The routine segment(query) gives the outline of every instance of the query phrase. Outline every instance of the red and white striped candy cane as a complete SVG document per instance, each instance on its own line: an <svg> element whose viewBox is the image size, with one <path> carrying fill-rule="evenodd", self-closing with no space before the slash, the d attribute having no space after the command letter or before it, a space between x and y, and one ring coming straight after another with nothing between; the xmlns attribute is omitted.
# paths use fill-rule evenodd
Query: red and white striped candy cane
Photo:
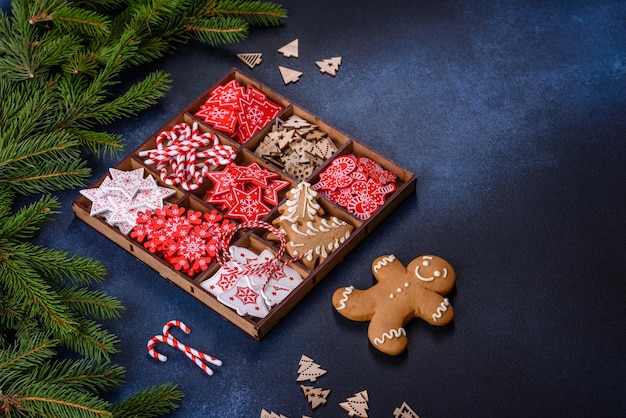
<svg viewBox="0 0 626 418"><path fill-rule="evenodd" d="M216 144L212 148L202 151L197 154L198 158L207 158L205 162L218 166L223 165L227 165L234 161L236 157L236 151L234 147L228 145Z"/></svg>
<svg viewBox="0 0 626 418"><path fill-rule="evenodd" d="M174 342L174 346L184 351L205 361L218 366L222 365L221 361L213 356L208 355L204 353L179 342L170 332L171 327L176 326L188 334L192 331L187 325L182 322L178 320L172 320L165 324L163 328L163 336L169 340L170 339Z"/></svg>
<svg viewBox="0 0 626 418"><path fill-rule="evenodd" d="M164 327L164 335L156 335L149 340L147 346L148 354L154 358L162 362L166 362L168 357L158 352L154 348L157 342L162 342L181 351L208 375L213 375L213 370L204 363L203 361L214 365L221 366L222 364L221 360L197 350L179 342L179 341L169 333L170 322L174 324L178 323L186 328L182 328L186 333L190 333L190 329L180 321L169 321Z"/></svg>
<svg viewBox="0 0 626 418"><path fill-rule="evenodd" d="M191 330L186 324L179 320L171 320L164 324L163 328L162 335L168 337L170 334L169 330L173 327L176 327L182 330L186 334L190 334Z"/></svg>
<svg viewBox="0 0 626 418"><path fill-rule="evenodd" d="M214 357L187 346L181 343L176 339L170 336L166 337L162 335L157 335L152 338L148 344L148 353L162 362L168 361L166 356L155 351L154 346L157 342L161 342L177 349L182 352L208 375L213 375L213 370L206 364L203 361L213 364L217 366L221 366L222 362Z"/></svg>

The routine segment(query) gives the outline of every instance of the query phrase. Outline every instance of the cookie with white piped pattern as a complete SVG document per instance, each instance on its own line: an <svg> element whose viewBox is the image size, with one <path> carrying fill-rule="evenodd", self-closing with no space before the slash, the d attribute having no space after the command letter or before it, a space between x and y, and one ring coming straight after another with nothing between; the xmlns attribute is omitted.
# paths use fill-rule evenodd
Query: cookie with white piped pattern
<svg viewBox="0 0 626 418"><path fill-rule="evenodd" d="M437 256L425 255L415 258L406 267L393 255L386 255L377 258L372 264L372 271L377 281L375 285L365 290L360 290L350 286L337 289L332 296L332 304L340 314L349 319L357 321L370 321L368 332L369 341L377 349L389 355L398 355L406 349L408 342L405 326L412 318L420 318L432 325L439 326L446 325L452 321L454 312L449 300L445 297L453 290L456 280L455 271L447 261Z"/></svg>

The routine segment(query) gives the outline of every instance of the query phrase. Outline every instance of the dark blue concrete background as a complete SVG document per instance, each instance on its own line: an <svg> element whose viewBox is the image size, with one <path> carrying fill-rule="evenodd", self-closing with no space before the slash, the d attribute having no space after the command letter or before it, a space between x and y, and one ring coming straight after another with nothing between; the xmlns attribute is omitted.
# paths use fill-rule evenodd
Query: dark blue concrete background
<svg viewBox="0 0 626 418"><path fill-rule="evenodd" d="M44 227L38 242L100 260L108 267L108 280L100 287L121 300L127 308L122 320L105 323L122 341L114 361L126 367L128 384L110 396L115 400L151 385L174 381L186 394L176 417L258 417L262 408L293 417L347 417L338 404L357 392L368 390L371 417L392 417L394 409L405 401L423 418L462 416L623 416L626 406L626 362L624 358L626 303L626 1L422 1L391 3L368 1L284 1L290 16L280 28L253 31L246 42L219 49L191 44L147 69L162 69L172 74L174 88L160 104L109 129L124 135L131 150L235 66L311 112L417 174L417 191L351 254L260 343L253 340L74 217L70 205L78 191L60 193L64 212ZM458 272L457 291L450 297L456 313L453 325L438 329L416 320L407 327L410 342L407 353L394 358L381 354L367 344L366 323L353 323L334 313L329 299L336 288L351 284L364 289L372 285L371 260L390 252L406 263L420 254L433 253L448 259ZM182 340L224 360L213 377L207 377L187 359L171 350L170 360L162 365L146 356L145 343L170 319L184 320L193 332ZM296 381L298 361L306 353L329 372L314 384L331 391L327 404L311 411ZM319 73L314 61L340 55L344 60L335 78ZM251 71L234 56L241 52L263 52L263 64ZM299 83L284 86L278 70L278 64L305 72ZM275 50L298 37L301 57L286 60ZM118 161L93 161L94 179Z"/></svg>

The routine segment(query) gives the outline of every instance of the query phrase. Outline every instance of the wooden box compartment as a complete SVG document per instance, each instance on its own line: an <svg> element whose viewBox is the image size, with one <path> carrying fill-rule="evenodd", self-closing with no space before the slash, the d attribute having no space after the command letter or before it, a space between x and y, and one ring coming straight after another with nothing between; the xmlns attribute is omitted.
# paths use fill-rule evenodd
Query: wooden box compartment
<svg viewBox="0 0 626 418"><path fill-rule="evenodd" d="M396 176L396 189L386 197L385 202L367 219L361 220L341 206L322 196L317 201L327 215L334 216L355 227L350 236L322 262L309 269L300 260L290 264L304 280L262 318L258 318L247 315L241 316L234 310L223 304L212 294L200 285L219 270L220 265L215 261L204 271L192 277L178 270L151 252L138 242L98 216L90 216L91 201L81 194L73 202L72 207L77 217L137 258L196 299L257 340L261 339L338 264L377 226L390 216L400 203L415 191L416 183L415 175L287 100L256 81L233 69L205 93L195 100L133 151L114 168L126 171L143 168L145 176L151 175L159 186L172 188L176 192L166 200L166 204L175 204L186 209L207 213L217 209L205 201L205 194L212 189L212 183L207 180L196 190L186 191L181 188L163 184L155 167L146 163L140 152L155 148L157 135L182 122L192 125L196 121L201 132L215 132L221 144L230 145L238 151L234 164L243 165L255 163L261 167L280 175L280 179L289 181L293 188L300 182L292 177L279 166L255 154L254 150L277 121L276 119L243 144L239 143L195 118L193 113L204 103L213 89L232 80L237 80L241 85L252 85L284 108L277 118L283 121L294 115L314 124L327 133L338 149L304 181L312 185L319 181L320 175L336 157L350 154L371 159ZM231 245L244 247L259 255L266 248L275 254L278 250L279 242L269 239L266 229L259 228L252 230L239 230L231 241ZM271 224L280 215L278 208L283 203L290 188L288 187L279 193L280 204L271 209L261 220ZM98 188L108 175L104 175L89 187ZM290 256L286 251L282 257L283 261L289 260ZM211 167L211 170L220 170L225 167ZM234 219L235 224L241 223Z"/></svg>

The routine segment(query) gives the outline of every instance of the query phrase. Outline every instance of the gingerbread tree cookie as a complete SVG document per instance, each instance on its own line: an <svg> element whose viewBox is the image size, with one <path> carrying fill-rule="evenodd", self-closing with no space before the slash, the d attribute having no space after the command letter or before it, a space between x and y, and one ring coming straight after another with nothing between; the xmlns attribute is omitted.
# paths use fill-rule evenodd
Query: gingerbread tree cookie
<svg viewBox="0 0 626 418"><path fill-rule="evenodd" d="M332 302L336 310L345 317L357 321L370 321L368 332L369 341L379 350L390 355L398 355L406 349L408 341L404 326L413 318L420 318L432 325L441 326L451 322L454 315L453 309L448 299L444 297L452 291L456 280L455 272L448 262L437 256L424 255L416 258L406 267L392 255L378 257L372 264L372 271L378 283L366 290L356 289L352 286L338 289L333 293Z"/></svg>
<svg viewBox="0 0 626 418"><path fill-rule="evenodd" d="M277 209L281 215L272 222L275 227L281 229L288 238L286 249L289 254L293 257L303 256L302 262L308 269L313 269L318 262L322 262L349 237L354 227L334 216L323 217L324 211L317 201L319 194L311 188L309 183L301 182L287 193L287 200ZM270 239L277 238L270 235Z"/></svg>

